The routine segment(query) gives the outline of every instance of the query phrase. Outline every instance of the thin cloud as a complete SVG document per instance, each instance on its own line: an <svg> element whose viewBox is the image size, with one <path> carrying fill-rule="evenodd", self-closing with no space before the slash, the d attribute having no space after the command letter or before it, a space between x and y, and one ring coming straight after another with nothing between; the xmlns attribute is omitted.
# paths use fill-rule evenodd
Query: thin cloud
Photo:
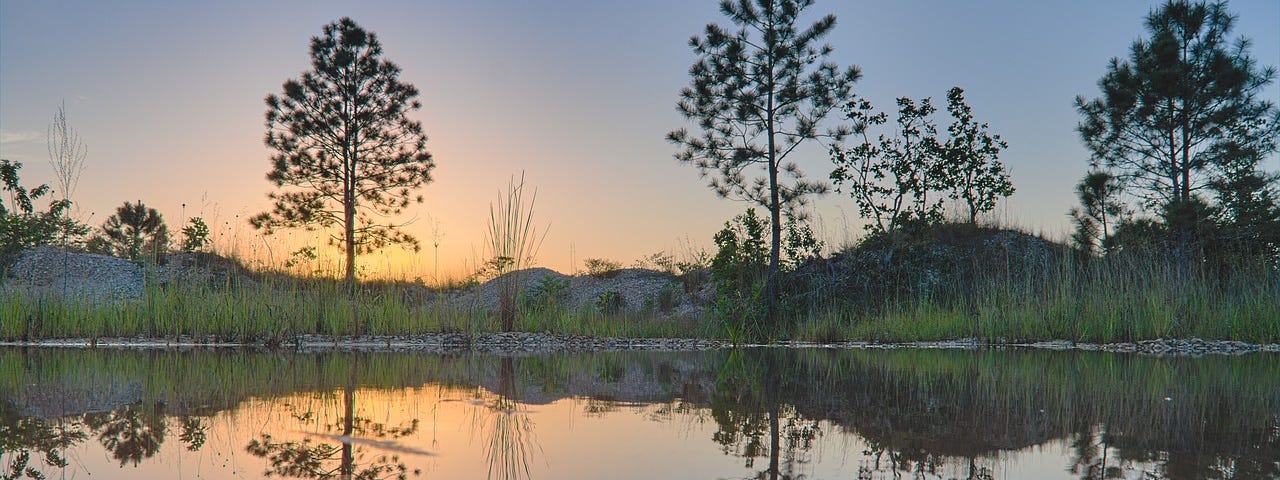
<svg viewBox="0 0 1280 480"><path fill-rule="evenodd" d="M38 132L34 131L26 131L0 130L0 144L6 145L39 139L42 135Z"/></svg>

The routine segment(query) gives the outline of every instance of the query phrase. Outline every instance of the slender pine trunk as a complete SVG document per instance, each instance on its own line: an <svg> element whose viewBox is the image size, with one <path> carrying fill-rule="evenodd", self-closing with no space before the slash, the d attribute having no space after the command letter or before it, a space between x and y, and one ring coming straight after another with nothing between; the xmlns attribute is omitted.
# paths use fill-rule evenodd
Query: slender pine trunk
<svg viewBox="0 0 1280 480"><path fill-rule="evenodd" d="M768 137L769 208L771 219L771 236L770 257L766 283L766 313L768 322L776 329L780 325L778 310L778 275L780 263L781 228L781 203L779 187L777 149L775 135L776 129L775 120L773 79L769 78L766 111L766 129ZM770 70L772 74L772 65Z"/></svg>

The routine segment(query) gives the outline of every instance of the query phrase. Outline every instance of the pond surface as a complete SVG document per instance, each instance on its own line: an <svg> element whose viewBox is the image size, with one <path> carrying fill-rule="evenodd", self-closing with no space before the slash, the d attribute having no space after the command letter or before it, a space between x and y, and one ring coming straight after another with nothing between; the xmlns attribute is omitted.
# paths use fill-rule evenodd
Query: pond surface
<svg viewBox="0 0 1280 480"><path fill-rule="evenodd" d="M288 478L585 479L608 478L768 479L979 478L1280 478L1280 354L1254 354L1236 357L1160 358L1090 352L897 350L756 349L673 353L639 352L582 353L519 357L328 353L305 354L234 351L106 351L0 348L0 458L3 478Z"/></svg>

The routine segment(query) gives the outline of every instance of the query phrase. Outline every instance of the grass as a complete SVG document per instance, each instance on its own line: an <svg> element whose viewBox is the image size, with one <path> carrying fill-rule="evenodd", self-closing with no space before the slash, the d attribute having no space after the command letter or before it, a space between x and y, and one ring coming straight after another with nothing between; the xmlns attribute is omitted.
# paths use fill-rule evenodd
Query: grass
<svg viewBox="0 0 1280 480"><path fill-rule="evenodd" d="M888 294L873 300L838 298L812 303L795 321L794 338L817 341L864 340L901 342L967 338L977 338L997 343L1054 340L1106 343L1165 338L1197 338L1265 343L1280 342L1280 272L1263 261L1241 261L1179 269L1167 258L1144 251L1099 258L1064 254L1041 271L1010 272L974 262L973 273L924 293Z"/></svg>
<svg viewBox="0 0 1280 480"><path fill-rule="evenodd" d="M9 341L39 339L120 337L183 338L211 341L282 344L301 334L318 334L338 336L367 335L407 335L431 333L461 333L473 335L504 330L500 319L476 306L462 302L443 291L432 291L411 283L381 282L364 285L355 295L358 322L351 322L347 291L339 281L263 275L255 281L213 286L205 284L171 284L164 287L148 281L140 301L93 305L49 297L11 296L0 305L0 339ZM516 330L581 335L650 338L655 337L714 336L693 319L678 317L658 317L632 312L606 314L589 307L576 310L553 308L520 311Z"/></svg>
<svg viewBox="0 0 1280 480"><path fill-rule="evenodd" d="M813 300L791 311L790 330L779 335L790 339L826 342L856 340L899 342L976 338L998 343L1055 340L1104 343L1163 338L1198 338L1266 343L1280 342L1280 273L1267 265L1247 263L1189 273L1172 268L1162 257L1135 255L1083 259L1069 256L1045 270L1019 275L989 268L963 285L941 285L927 295L903 295L872 299ZM362 283L355 296L358 322L352 322L348 293L338 280L259 271L227 276L223 281L159 284L148 280L141 301L93 305L47 297L9 296L0 303L0 340L125 337L171 338L284 345L299 335L405 335L459 332L471 336L507 329L499 315L461 301L446 288L429 288L414 282L379 281ZM609 313L589 305L576 309L560 307L521 308L513 327L519 331L595 336L652 338L663 337L727 338L730 334L722 319L660 315L656 309ZM452 286L464 289L478 286L473 283ZM840 289L818 286L837 294Z"/></svg>

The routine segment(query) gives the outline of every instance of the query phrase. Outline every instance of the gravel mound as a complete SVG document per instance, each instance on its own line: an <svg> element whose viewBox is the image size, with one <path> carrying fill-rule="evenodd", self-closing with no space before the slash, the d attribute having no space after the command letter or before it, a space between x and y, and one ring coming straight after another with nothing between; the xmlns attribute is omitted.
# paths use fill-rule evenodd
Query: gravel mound
<svg viewBox="0 0 1280 480"><path fill-rule="evenodd" d="M598 276L586 275L569 276L544 268L532 268L506 274L474 288L457 293L450 302L491 312L498 311L502 282L511 281L516 282L518 292L527 297L538 295L538 291L550 284L561 285L563 297L558 300L561 306L569 310L600 309L606 296L614 296L621 299L615 304L619 312L641 312L680 316L697 314L702 303L701 295L687 293L678 277L659 271L636 268L622 269Z"/></svg>
<svg viewBox="0 0 1280 480"><path fill-rule="evenodd" d="M21 252L8 272L8 276L0 287L0 293L6 296L14 294L38 297L63 297L93 303L108 303L141 299L143 295L143 273L141 267L126 260L103 255L69 252L52 246L43 246Z"/></svg>

